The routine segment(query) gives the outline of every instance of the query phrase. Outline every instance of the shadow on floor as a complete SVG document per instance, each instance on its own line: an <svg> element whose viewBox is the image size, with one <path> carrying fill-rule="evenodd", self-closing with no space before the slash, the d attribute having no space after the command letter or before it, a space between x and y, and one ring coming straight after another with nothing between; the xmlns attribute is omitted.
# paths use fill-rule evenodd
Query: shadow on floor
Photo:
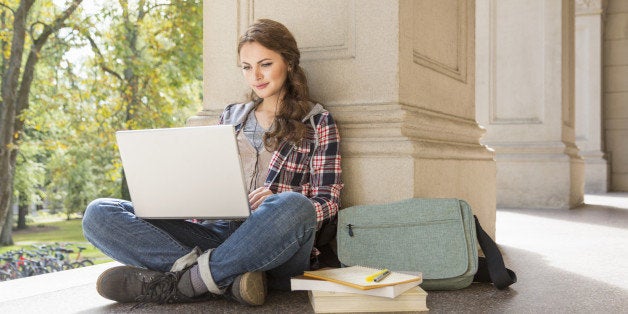
<svg viewBox="0 0 628 314"><path fill-rule="evenodd" d="M430 291L428 298L428 306L433 313L583 313L624 313L628 307L628 291L607 283L599 281L551 266L551 261L546 260L542 255L527 251L501 245L501 249L505 255L506 265L517 273L518 281L507 290L498 290L489 284L474 284L466 289L455 291Z"/></svg>

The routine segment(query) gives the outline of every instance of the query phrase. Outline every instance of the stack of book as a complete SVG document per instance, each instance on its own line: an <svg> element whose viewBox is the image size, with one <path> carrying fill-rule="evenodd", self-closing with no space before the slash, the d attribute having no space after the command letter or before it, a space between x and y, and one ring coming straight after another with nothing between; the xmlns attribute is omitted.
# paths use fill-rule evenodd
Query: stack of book
<svg viewBox="0 0 628 314"><path fill-rule="evenodd" d="M422 281L421 274L408 274L388 271L359 266L325 269L314 271L307 271L301 276L291 278L291 287L292 291L301 290L308 290L311 304L316 313L369 312L428 311L426 302L427 294L419 285Z"/></svg>

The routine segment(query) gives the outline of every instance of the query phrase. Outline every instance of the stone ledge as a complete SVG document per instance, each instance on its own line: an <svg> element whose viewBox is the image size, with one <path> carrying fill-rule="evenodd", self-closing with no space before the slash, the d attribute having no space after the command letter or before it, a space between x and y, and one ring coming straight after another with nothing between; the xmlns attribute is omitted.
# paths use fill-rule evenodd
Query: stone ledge
<svg viewBox="0 0 628 314"><path fill-rule="evenodd" d="M116 303L103 298L96 293L95 287L98 276L105 270L121 264L114 262L103 264L65 271L24 278L0 283L0 312L7 313L31 313L40 312L44 309L48 312L63 312L68 313L72 312L91 311L96 308Z"/></svg>

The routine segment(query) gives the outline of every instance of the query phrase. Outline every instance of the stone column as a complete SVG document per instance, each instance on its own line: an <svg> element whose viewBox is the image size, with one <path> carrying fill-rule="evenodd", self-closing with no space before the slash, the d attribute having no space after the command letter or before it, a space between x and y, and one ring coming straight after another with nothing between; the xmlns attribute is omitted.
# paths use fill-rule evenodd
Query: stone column
<svg viewBox="0 0 628 314"><path fill-rule="evenodd" d="M612 171L611 176L610 190L628 192L628 1L622 0L609 0L605 18L604 35L604 76L603 80L604 92L604 117L606 150L609 156Z"/></svg>
<svg viewBox="0 0 628 314"><path fill-rule="evenodd" d="M576 62L575 73L576 77L575 86L576 130L576 143L585 162L585 192L590 193L603 193L608 191L609 173L609 166L602 145L602 76L602 29L605 0L578 0L576 4L575 31L575 57Z"/></svg>
<svg viewBox="0 0 628 314"><path fill-rule="evenodd" d="M584 191L584 164L575 142L574 84L574 4L571 0L515 1L477 0L477 82L476 97L478 122L486 127L488 131L482 142L495 150L497 165L497 207L569 208L582 204Z"/></svg>
<svg viewBox="0 0 628 314"><path fill-rule="evenodd" d="M190 124L212 123L227 103L243 101L248 90L236 65L237 56L235 45L238 34L256 18L271 18L283 23L294 33L302 52L302 65L307 72L313 98L322 103L332 112L339 125L342 139L343 175L346 186L343 192L343 206L389 202L414 197L451 197L467 199L489 234L495 235L495 165L493 152L478 142L484 131L475 121L474 33L475 17L474 2L465 0L430 1L328 0L308 1L246 0L235 1L205 0L204 5L204 110L190 120Z"/></svg>

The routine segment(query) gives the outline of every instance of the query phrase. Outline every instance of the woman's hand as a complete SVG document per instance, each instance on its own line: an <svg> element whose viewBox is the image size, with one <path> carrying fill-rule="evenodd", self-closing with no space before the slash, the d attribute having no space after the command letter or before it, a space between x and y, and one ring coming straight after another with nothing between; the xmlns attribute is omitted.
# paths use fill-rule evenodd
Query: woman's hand
<svg viewBox="0 0 628 314"><path fill-rule="evenodd" d="M265 187L260 187L250 193L249 194L249 202L251 209L252 210L256 210L263 201L269 196L273 194L273 192L267 188Z"/></svg>

